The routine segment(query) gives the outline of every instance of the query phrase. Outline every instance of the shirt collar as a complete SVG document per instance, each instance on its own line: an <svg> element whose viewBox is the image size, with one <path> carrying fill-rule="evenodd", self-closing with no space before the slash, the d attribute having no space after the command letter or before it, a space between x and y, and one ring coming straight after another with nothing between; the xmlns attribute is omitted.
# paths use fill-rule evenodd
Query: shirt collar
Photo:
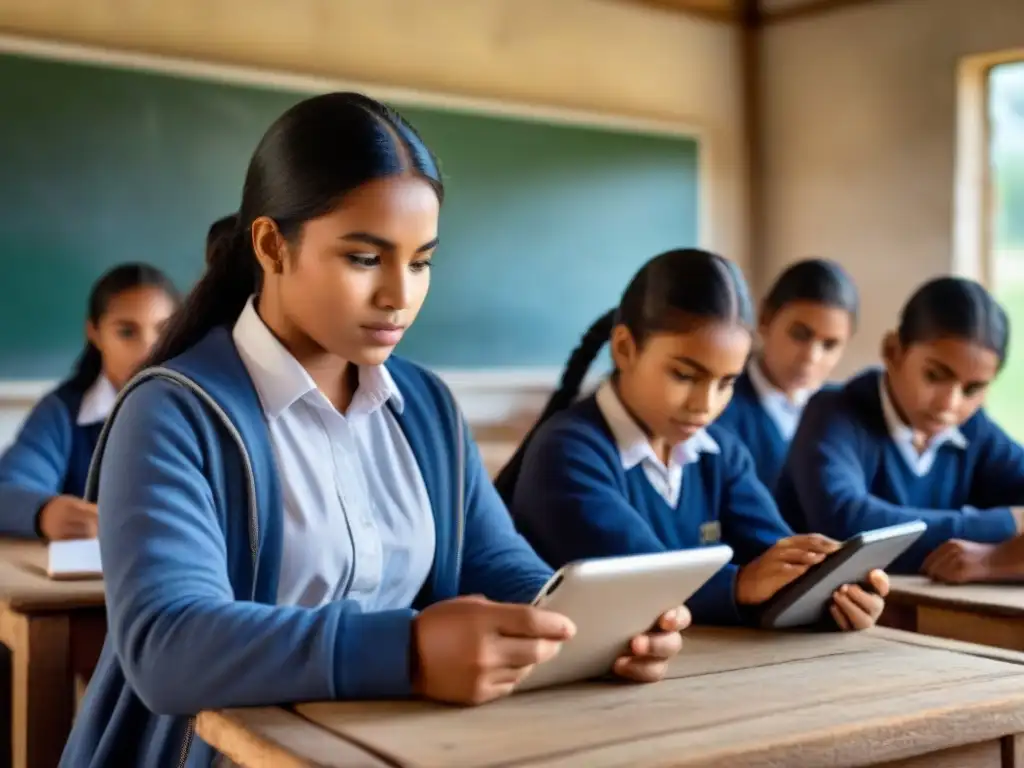
<svg viewBox="0 0 1024 768"><path fill-rule="evenodd" d="M117 398L117 390L107 377L101 374L83 395L76 419L77 426L88 426L105 421L112 411Z"/></svg>
<svg viewBox="0 0 1024 768"><path fill-rule="evenodd" d="M882 410L886 428L891 438L898 444L913 446L914 438L913 431L900 417L892 400L886 382L886 376L883 371L879 376L879 392ZM968 441L958 427L950 426L932 438L927 446L927 450L935 450L947 443L961 449L967 449Z"/></svg>
<svg viewBox="0 0 1024 768"><path fill-rule="evenodd" d="M308 397L313 404L332 407L306 370L273 334L259 316L255 308L254 299L250 297L234 326L233 339L241 357L253 381L268 419L274 420L300 400ZM359 383L347 415L372 413L390 400L398 412L403 411L404 401L387 368L380 366L359 366Z"/></svg>
<svg viewBox="0 0 1024 768"><path fill-rule="evenodd" d="M747 366L747 373L754 389L760 401L766 405L771 404L798 412L802 410L810 398L814 394L814 390L809 388L798 390L792 397L788 396L769 381L762 368L760 361L755 359Z"/></svg>
<svg viewBox="0 0 1024 768"><path fill-rule="evenodd" d="M606 381L599 387L596 397L598 407L610 429L619 451L623 469L627 471L646 460L665 465L656 455L645 433L626 409L610 381ZM720 453L719 445L703 428L687 440L673 447L670 457L670 463L684 465L698 461L702 453Z"/></svg>

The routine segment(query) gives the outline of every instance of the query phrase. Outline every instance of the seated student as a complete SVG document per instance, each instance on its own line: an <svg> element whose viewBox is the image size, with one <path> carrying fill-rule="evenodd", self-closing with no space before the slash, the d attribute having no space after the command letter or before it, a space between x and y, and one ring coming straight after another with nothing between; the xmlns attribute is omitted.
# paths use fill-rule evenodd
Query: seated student
<svg viewBox="0 0 1024 768"><path fill-rule="evenodd" d="M886 335L883 346L884 367L859 374L840 389L820 393L808 404L777 487L777 501L795 530L816 530L842 540L863 531L919 519L928 524L927 532L892 567L893 572L916 573L929 553L951 538L990 544L1001 543L1020 533L1024 500L1024 450L989 418L982 408L988 387L1004 363L1010 327L1005 312L980 284L964 279L944 276L921 285L904 306L897 331Z"/></svg>
<svg viewBox="0 0 1024 768"><path fill-rule="evenodd" d="M430 283L443 189L437 162L413 128L390 108L358 94L332 93L295 104L268 129L251 160L235 225L216 243L205 271L150 360L161 368L121 397L100 455L100 532L110 632L62 759L66 766L210 766L216 755L194 735L194 716L202 710L306 701L420 696L453 703L476 704L508 694L533 665L551 658L575 630L566 617L528 605L552 573L513 528L451 395L435 375L390 354L418 313ZM637 637L615 667L619 674L640 681L659 679L680 646L688 614L682 606L663 615L653 632Z"/></svg>
<svg viewBox="0 0 1024 768"><path fill-rule="evenodd" d="M758 323L761 346L735 384L733 398L715 424L738 435L751 453L758 476L769 489L774 489L806 401L828 380L856 327L858 308L857 289L850 276L837 264L827 260L811 259L798 262L787 268L774 283L762 305Z"/></svg>
<svg viewBox="0 0 1024 768"><path fill-rule="evenodd" d="M697 592L688 605L696 622L715 624L739 623L754 614L754 608L836 548L836 543L818 535L795 536L779 515L771 495L756 476L750 454L736 435L711 424L726 405L750 352L752 315L747 289L736 266L706 251L672 250L649 261L630 282L617 309L595 322L569 360L561 383L540 421L495 483L511 508L516 525L543 558L556 567L579 558L646 553L697 547L722 542L733 548L736 559ZM881 613L883 599L851 584L836 593L831 615L843 629L870 627ZM615 371L595 394L573 404L588 368L610 335ZM883 597L888 590L885 573L874 572L871 584Z"/></svg>
<svg viewBox="0 0 1024 768"><path fill-rule="evenodd" d="M91 458L102 427L121 388L148 355L163 326L178 304L177 290L163 273L150 265L130 263L112 268L94 284L89 295L86 328L87 343L70 378L40 400L25 422L15 440L0 458L0 536L37 536L52 540L95 537L97 533L96 505L82 501Z"/></svg>

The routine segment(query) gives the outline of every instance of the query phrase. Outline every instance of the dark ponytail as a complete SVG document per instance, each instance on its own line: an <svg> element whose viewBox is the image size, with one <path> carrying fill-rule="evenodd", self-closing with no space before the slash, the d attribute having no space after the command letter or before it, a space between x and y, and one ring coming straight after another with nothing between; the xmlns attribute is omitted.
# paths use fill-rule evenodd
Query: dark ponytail
<svg viewBox="0 0 1024 768"><path fill-rule="evenodd" d="M735 264L717 255L699 249L679 249L666 252L648 261L631 280L623 295L618 308L603 315L588 329L566 364L559 387L548 401L539 418L508 463L495 478L494 484L506 504L511 505L524 457L531 439L545 422L557 413L570 407L578 396L587 372L616 325L621 324L629 330L638 346L655 332L684 330L709 321L737 322L748 328L753 327L753 307L745 280Z"/></svg>
<svg viewBox="0 0 1024 768"><path fill-rule="evenodd" d="M929 342L944 338L958 338L977 344L994 352L998 356L1001 369L1008 351L1010 335L1010 323L1006 312L984 287L973 280L948 276L931 280L918 288L903 307L897 334L900 345L906 348L916 343Z"/></svg>
<svg viewBox="0 0 1024 768"><path fill-rule="evenodd" d="M443 200L443 186L437 162L415 130L395 110L358 93L332 93L310 98L293 106L271 125L254 152L246 174L239 213L216 221L208 233L206 271L173 318L147 364L157 366L198 343L212 328L234 324L250 296L259 292L263 275L254 252L251 237L253 221L263 216L272 219L284 240L292 244L299 241L304 223L333 211L347 193L375 179L410 173L428 180Z"/></svg>
<svg viewBox="0 0 1024 768"><path fill-rule="evenodd" d="M859 294L852 277L836 262L825 259L806 259L792 264L778 276L764 300L762 307L762 321L770 321L773 316L787 305L798 302L810 302L846 311L851 318L851 328L856 328L859 312Z"/></svg>
<svg viewBox="0 0 1024 768"><path fill-rule="evenodd" d="M511 503L512 498L527 446L536 430L554 414L571 406L578 396L586 375L601 349L609 339L617 317L617 310L610 310L592 324L570 356L562 375L558 388L550 398L537 421L507 464L503 467L494 480L494 484L499 494L507 504Z"/></svg>
<svg viewBox="0 0 1024 768"><path fill-rule="evenodd" d="M107 312L112 301L122 294L135 289L150 287L159 288L177 303L179 294L175 286L165 274L153 266L143 263L126 263L114 267L102 275L93 285L90 291L87 307L87 319L95 328ZM102 373L103 365L102 356L98 348L87 340L85 347L76 362L68 384L77 391L84 392L95 382Z"/></svg>

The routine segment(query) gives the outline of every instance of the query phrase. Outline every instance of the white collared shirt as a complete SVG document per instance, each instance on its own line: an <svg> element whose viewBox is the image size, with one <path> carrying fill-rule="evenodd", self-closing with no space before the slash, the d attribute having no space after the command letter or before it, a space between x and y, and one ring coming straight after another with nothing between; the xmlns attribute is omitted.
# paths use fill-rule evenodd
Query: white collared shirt
<svg viewBox="0 0 1024 768"><path fill-rule="evenodd" d="M76 420L77 426L88 426L105 421L112 411L117 398L118 393L114 386L105 375L101 374L84 394L82 398Z"/></svg>
<svg viewBox="0 0 1024 768"><path fill-rule="evenodd" d="M278 604L314 607L339 599L354 599L366 610L383 610L411 605L431 570L435 551L435 530L429 497L420 469L392 408L401 413L404 399L384 366L360 366L358 386L346 414L341 414L318 388L309 374L263 323L250 299L233 329L233 339L257 391L266 416L282 488L284 507L284 533Z"/></svg>
<svg viewBox="0 0 1024 768"><path fill-rule="evenodd" d="M791 441L795 433L807 402L814 393L811 389L800 390L790 397L773 385L764 374L759 361L754 360L747 367L748 376L762 406L785 440Z"/></svg>
<svg viewBox="0 0 1024 768"><path fill-rule="evenodd" d="M918 452L914 445L914 432L900 417L889 395L885 374L879 376L879 388L882 410L887 429L890 436L908 467L919 477L927 475L933 465L939 450L948 443L962 450L967 448L967 440L957 426L948 427L931 439L923 452Z"/></svg>
<svg viewBox="0 0 1024 768"><path fill-rule="evenodd" d="M667 465L656 455L646 435L626 409L610 381L606 381L599 387L596 397L597 406L608 425L616 442L624 470L628 471L641 464L645 475L652 486L671 507L677 506L681 492L683 469L685 465L699 461L701 453L719 453L720 449L717 443L705 430L701 430L685 441L674 446Z"/></svg>

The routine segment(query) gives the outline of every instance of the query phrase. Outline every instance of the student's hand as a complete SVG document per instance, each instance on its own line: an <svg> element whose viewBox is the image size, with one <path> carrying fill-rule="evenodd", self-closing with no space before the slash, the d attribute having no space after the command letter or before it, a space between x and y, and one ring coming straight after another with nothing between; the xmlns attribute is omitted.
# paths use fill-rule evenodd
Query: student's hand
<svg viewBox="0 0 1024 768"><path fill-rule="evenodd" d="M1016 530L1018 534L1024 533L1024 507L1012 507L1010 510L1016 526Z"/></svg>
<svg viewBox="0 0 1024 768"><path fill-rule="evenodd" d="M563 642L575 634L575 626L563 615L527 605L496 603L479 596L469 596L436 603L420 613L413 621L413 643L414 653L413 686L417 694L434 700L456 704L480 704L509 694L535 665L553 658L559 651Z"/></svg>
<svg viewBox="0 0 1024 768"><path fill-rule="evenodd" d="M999 581L1012 576L1012 563L1006 548L1001 545L988 544L955 539L946 542L931 552L926 558L922 566L922 572L932 580L949 584L962 584L972 582Z"/></svg>
<svg viewBox="0 0 1024 768"><path fill-rule="evenodd" d="M638 682L656 682L663 678L667 670L669 661L681 651L684 642L680 632L691 624L691 615L687 608L682 606L664 613L658 620L656 629L648 633L634 637L629 644L630 655L621 657L615 661L614 672L619 676Z"/></svg>
<svg viewBox="0 0 1024 768"><path fill-rule="evenodd" d="M830 608L831 615L842 631L854 631L867 629L874 626L884 609L884 598L889 594L889 582L886 572L875 569L868 576L868 581L875 595L858 585L844 585L833 594L833 602Z"/></svg>
<svg viewBox="0 0 1024 768"><path fill-rule="evenodd" d="M38 527L45 539L52 541L71 539L84 539L98 537L98 521L97 506L74 496L63 495L52 498L39 512Z"/></svg>
<svg viewBox="0 0 1024 768"><path fill-rule="evenodd" d="M839 548L839 543L819 534L793 535L779 541L759 557L740 569L736 582L736 601L742 605L757 605L766 601L782 588L801 575L811 566L823 560L826 556Z"/></svg>

